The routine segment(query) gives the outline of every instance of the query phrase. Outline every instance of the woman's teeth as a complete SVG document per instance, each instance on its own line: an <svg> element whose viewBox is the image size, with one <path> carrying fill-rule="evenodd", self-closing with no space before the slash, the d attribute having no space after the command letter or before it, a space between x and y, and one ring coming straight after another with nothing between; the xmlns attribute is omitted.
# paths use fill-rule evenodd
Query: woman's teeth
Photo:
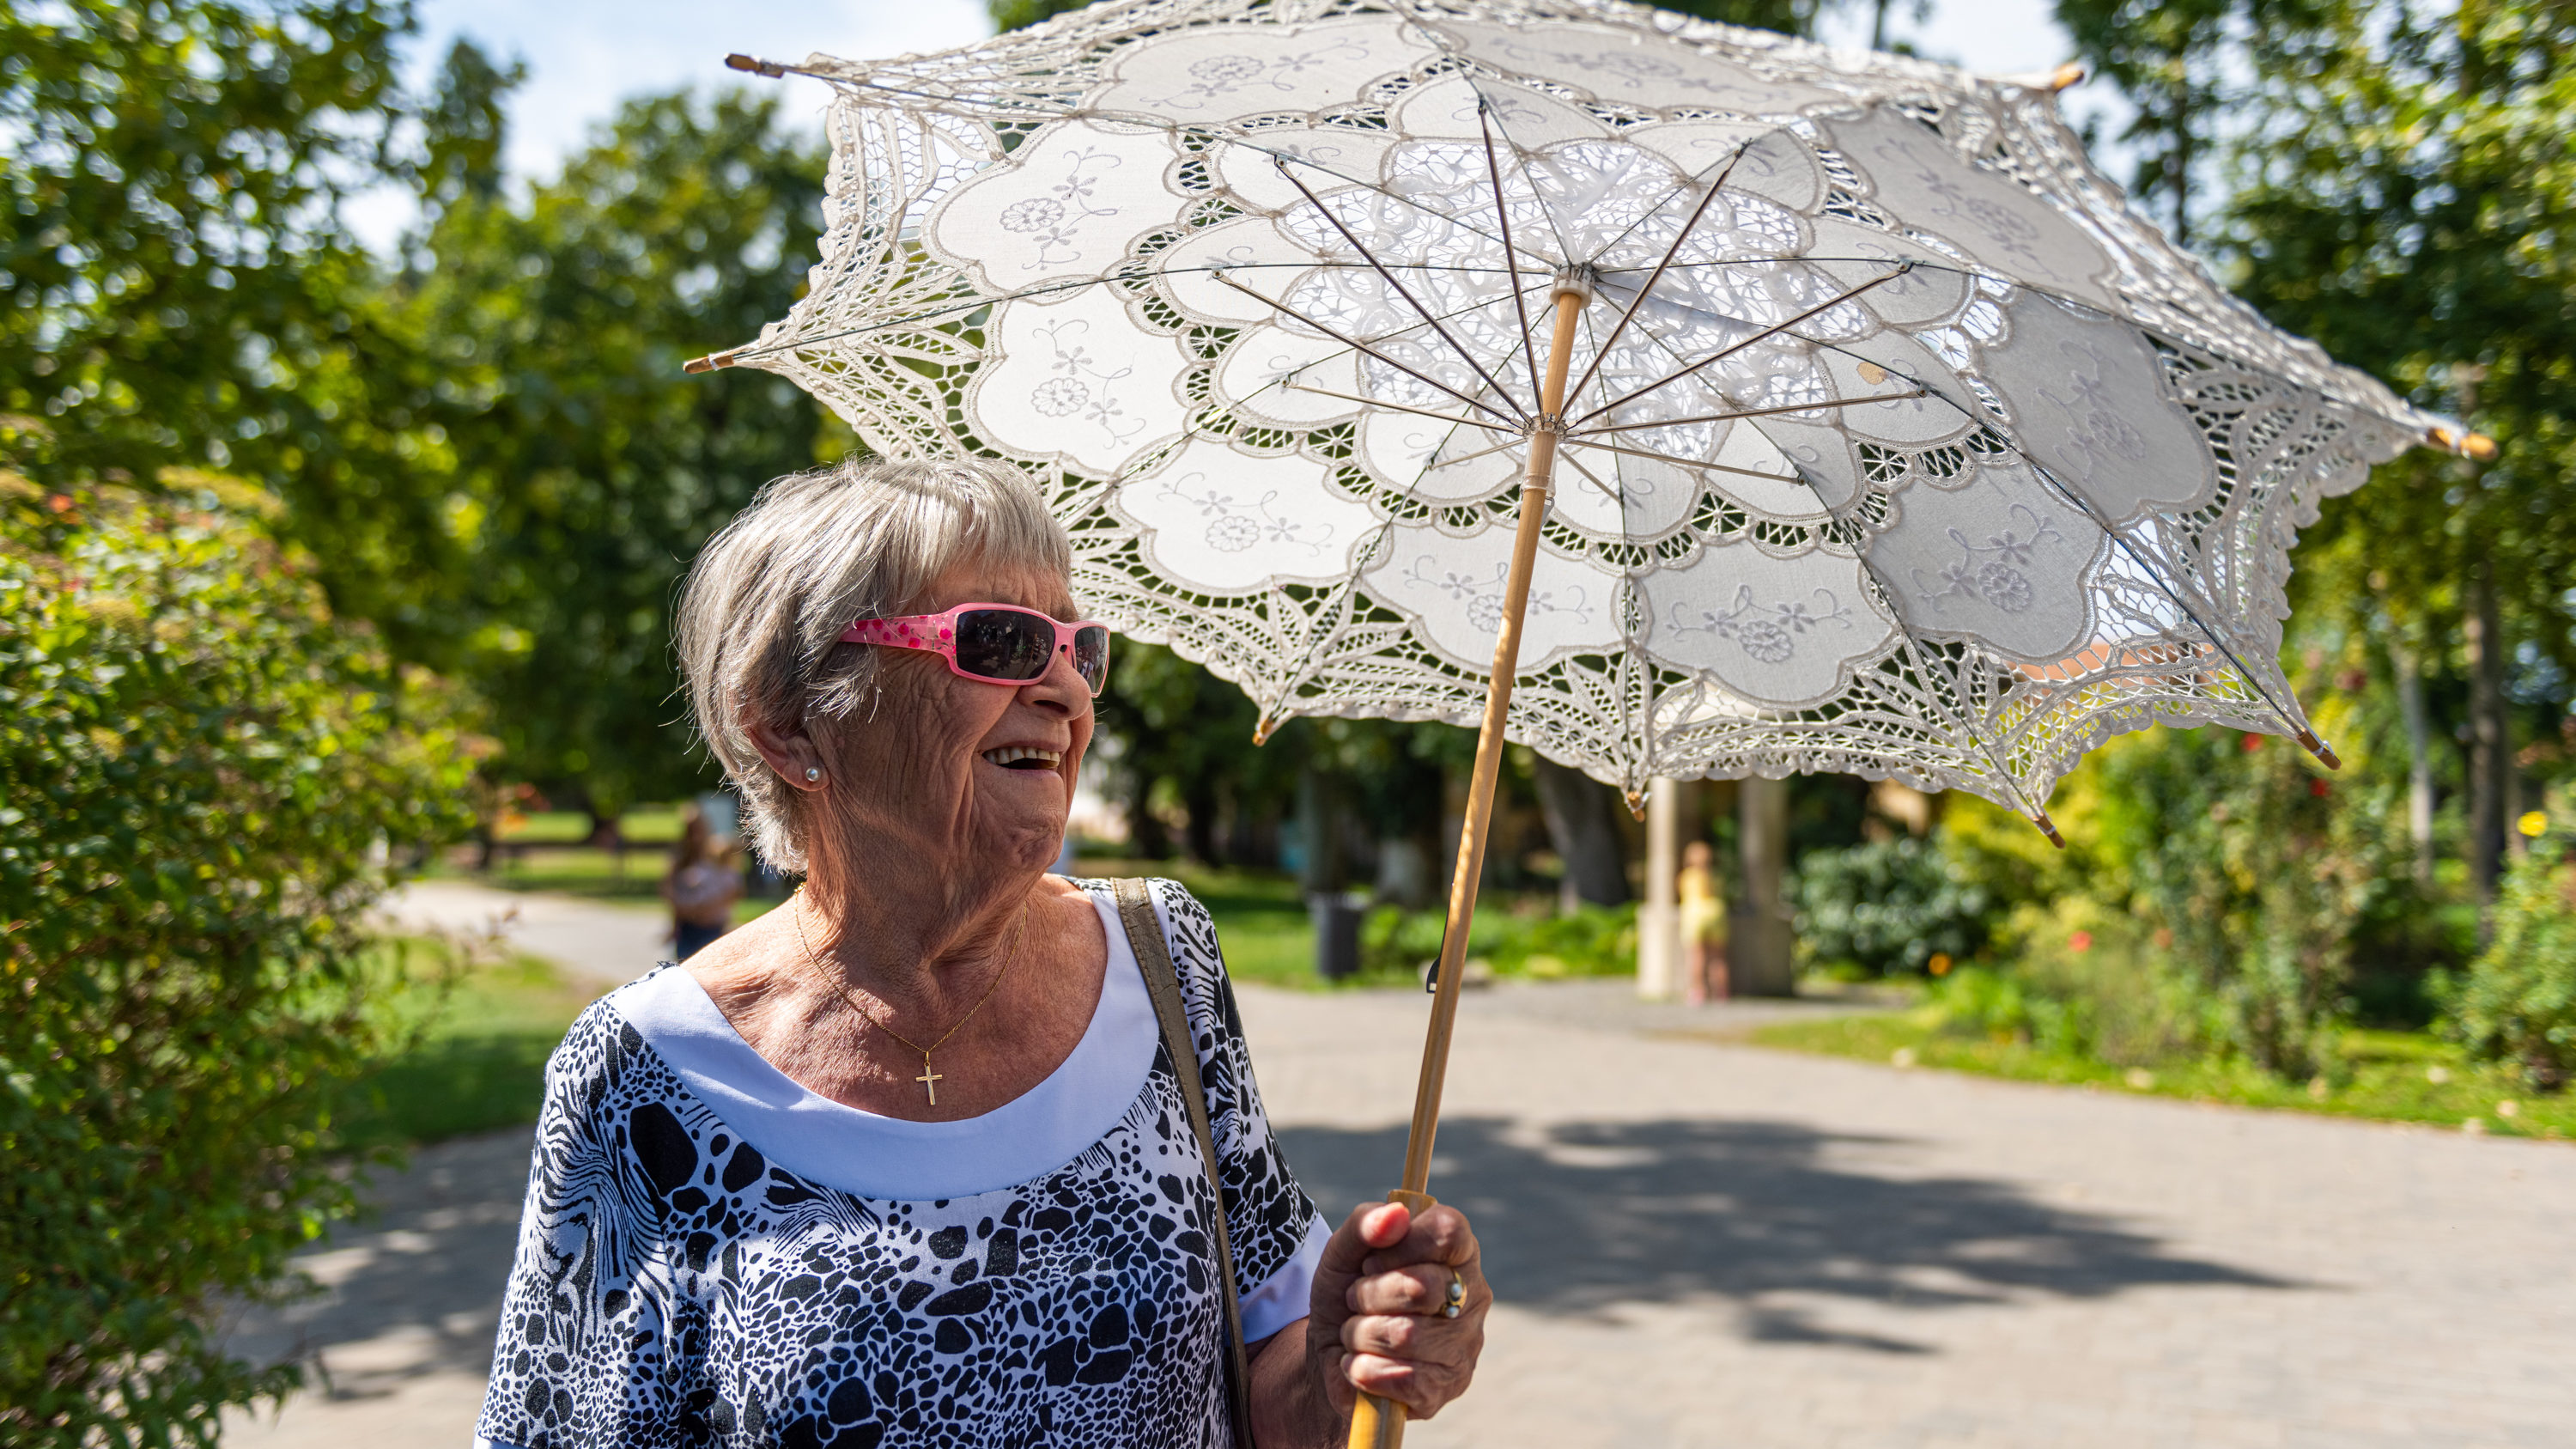
<svg viewBox="0 0 2576 1449"><path fill-rule="evenodd" d="M1063 758L1060 752L1028 747L1005 747L983 752L983 758L1004 768L1035 769L1055 769Z"/></svg>

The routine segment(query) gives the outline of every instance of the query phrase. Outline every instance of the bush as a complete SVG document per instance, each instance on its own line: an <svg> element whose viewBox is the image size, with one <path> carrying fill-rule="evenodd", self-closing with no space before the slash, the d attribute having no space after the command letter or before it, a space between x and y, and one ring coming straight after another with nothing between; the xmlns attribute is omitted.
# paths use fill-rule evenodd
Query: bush
<svg viewBox="0 0 2576 1449"><path fill-rule="evenodd" d="M2373 797L2370 772L2360 767L2339 781L2310 766L2295 744L2269 737L2206 727L2190 731L2159 729L2122 739L2101 751L2100 857L2106 868L2095 898L2120 907L2147 929L2153 956L2207 1012L2197 1012L2207 1043L2278 1075L2296 1080L2333 1067L2335 1044L2354 1007L2349 994L2355 938L2377 898L2406 878L2384 800Z"/></svg>
<svg viewBox="0 0 2576 1449"><path fill-rule="evenodd" d="M2536 847L2507 873L2495 907L2493 942L2472 963L2463 980L2445 981L2439 993L2444 1011L2443 1031L2482 1057L2518 1063L2528 1084L2541 1091L2559 1091L2576 1068L2576 873L2555 844Z"/></svg>
<svg viewBox="0 0 2576 1449"><path fill-rule="evenodd" d="M1995 895L1948 858L1939 845L1907 836L1843 848L1811 851L1800 860L1793 889L1801 945L1818 964L1852 966L1876 976L1924 970L1936 954L1962 961L1986 947L1997 902Z"/></svg>
<svg viewBox="0 0 2576 1449"><path fill-rule="evenodd" d="M2000 935L2013 946L2014 980L2031 998L2025 1038L2049 1049L2084 1055L2119 1066L2150 1066L2225 1042L2225 1026L2212 999L2155 944L2153 932L2133 915L2108 908L2087 897L2069 895L2043 908L2029 905L2017 911Z"/></svg>
<svg viewBox="0 0 2576 1449"><path fill-rule="evenodd" d="M194 506L149 503L112 493L42 496L14 474L0 474L0 1046L0 1293L0 1443L54 1445L212 1443L221 1409L284 1391L295 1372L228 1359L206 1327L219 1304L286 1292L290 1254L354 1207L352 1182L335 1160L331 1104L372 1060L387 1025L358 954L357 913L393 879L389 860L460 831L465 748L428 680L404 677L330 617L301 569L215 502L220 480L186 479Z"/></svg>

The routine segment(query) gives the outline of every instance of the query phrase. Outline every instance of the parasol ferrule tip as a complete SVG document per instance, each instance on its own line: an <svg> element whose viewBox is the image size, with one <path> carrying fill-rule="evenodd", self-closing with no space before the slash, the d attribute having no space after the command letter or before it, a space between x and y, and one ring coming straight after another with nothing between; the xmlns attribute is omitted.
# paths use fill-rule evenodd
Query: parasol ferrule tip
<svg viewBox="0 0 2576 1449"><path fill-rule="evenodd" d="M2043 809L2035 811L2032 817L2033 823L2055 847L2061 850L2066 849L2066 843L2062 835L2047 812Z"/></svg>
<svg viewBox="0 0 2576 1449"><path fill-rule="evenodd" d="M726 56L725 64L729 69L755 74L767 78L781 78L787 73L787 68L783 63L765 60L742 53L731 53Z"/></svg>
<svg viewBox="0 0 2576 1449"><path fill-rule="evenodd" d="M1637 790L1625 790L1624 795L1625 802L1633 818L1638 821L1645 821L1648 813L1648 801L1645 793Z"/></svg>
<svg viewBox="0 0 2576 1449"><path fill-rule="evenodd" d="M2498 445L2491 436L2445 424L2437 424L2428 429L2427 439L2434 446L2479 462L2492 461L2498 454Z"/></svg>
<svg viewBox="0 0 2576 1449"><path fill-rule="evenodd" d="M2052 94L2058 93L2084 82L2090 77L2089 68L2081 62L2069 61L2056 68L2048 77L2047 88Z"/></svg>
<svg viewBox="0 0 2576 1449"><path fill-rule="evenodd" d="M2298 742L2330 769L2339 770L2342 762L2334 750L2311 731L2303 728L2297 735Z"/></svg>
<svg viewBox="0 0 2576 1449"><path fill-rule="evenodd" d="M734 366L737 356L735 352L728 351L712 354L689 360L682 365L685 374L700 374Z"/></svg>

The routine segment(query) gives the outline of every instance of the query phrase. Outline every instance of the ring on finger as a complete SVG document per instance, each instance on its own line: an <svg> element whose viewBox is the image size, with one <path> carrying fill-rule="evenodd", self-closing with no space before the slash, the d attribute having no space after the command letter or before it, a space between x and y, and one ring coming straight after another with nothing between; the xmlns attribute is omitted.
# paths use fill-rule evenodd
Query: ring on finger
<svg viewBox="0 0 2576 1449"><path fill-rule="evenodd" d="M1454 1319L1461 1315L1466 1294L1466 1290L1463 1275L1453 1268L1451 1282L1447 1287L1440 1315L1447 1319Z"/></svg>

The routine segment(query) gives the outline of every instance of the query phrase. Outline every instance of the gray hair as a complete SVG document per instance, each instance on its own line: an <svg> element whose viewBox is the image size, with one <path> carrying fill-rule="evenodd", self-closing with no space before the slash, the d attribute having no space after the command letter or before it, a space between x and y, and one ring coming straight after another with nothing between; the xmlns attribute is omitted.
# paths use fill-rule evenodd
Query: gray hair
<svg viewBox="0 0 2576 1449"><path fill-rule="evenodd" d="M826 744L873 691L876 646L840 643L838 635L855 620L887 615L914 601L949 569L970 563L1070 577L1070 543L1030 479L1004 463L963 460L855 461L775 480L708 542L691 567L679 599L675 629L677 653L699 732L740 796L748 834L762 857L781 871L807 869L806 797L773 772L752 741L755 727L805 728Z"/></svg>

